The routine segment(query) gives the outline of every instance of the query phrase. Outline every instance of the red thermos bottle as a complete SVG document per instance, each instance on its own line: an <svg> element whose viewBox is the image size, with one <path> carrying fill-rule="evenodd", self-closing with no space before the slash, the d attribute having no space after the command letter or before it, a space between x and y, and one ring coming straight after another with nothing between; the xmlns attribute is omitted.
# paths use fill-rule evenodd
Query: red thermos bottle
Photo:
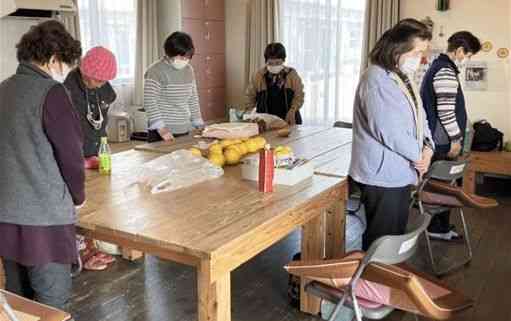
<svg viewBox="0 0 511 321"><path fill-rule="evenodd" d="M260 151L259 158L259 192L273 192L274 167L274 162L273 151L271 150L269 145L266 145L264 149Z"/></svg>

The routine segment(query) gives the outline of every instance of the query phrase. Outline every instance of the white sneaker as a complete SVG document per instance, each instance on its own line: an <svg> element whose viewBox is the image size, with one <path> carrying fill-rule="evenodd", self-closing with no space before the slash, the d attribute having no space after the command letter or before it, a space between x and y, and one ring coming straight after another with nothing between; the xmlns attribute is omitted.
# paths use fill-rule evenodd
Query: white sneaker
<svg viewBox="0 0 511 321"><path fill-rule="evenodd" d="M455 231L453 230L448 231L450 232L442 233L436 233L428 232L429 237L432 239L440 240L445 241L459 241L463 239L463 236L459 234Z"/></svg>

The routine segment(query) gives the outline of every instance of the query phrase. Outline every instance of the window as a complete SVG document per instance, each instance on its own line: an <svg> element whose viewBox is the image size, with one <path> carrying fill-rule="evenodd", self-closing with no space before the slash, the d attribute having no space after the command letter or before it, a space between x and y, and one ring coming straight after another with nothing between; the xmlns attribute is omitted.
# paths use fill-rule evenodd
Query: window
<svg viewBox="0 0 511 321"><path fill-rule="evenodd" d="M305 90L305 102L301 111L304 123L313 124L326 124L330 125L339 120L352 121L353 101L360 72L365 4L365 0L280 0L281 37L287 51L287 64L296 69L304 82Z"/></svg>
<svg viewBox="0 0 511 321"><path fill-rule="evenodd" d="M134 80L135 69L136 23L136 0L78 0L78 4L80 19L80 28L82 45L84 52L95 46L104 46L113 52L116 56L118 63L118 74L115 83L132 83Z"/></svg>

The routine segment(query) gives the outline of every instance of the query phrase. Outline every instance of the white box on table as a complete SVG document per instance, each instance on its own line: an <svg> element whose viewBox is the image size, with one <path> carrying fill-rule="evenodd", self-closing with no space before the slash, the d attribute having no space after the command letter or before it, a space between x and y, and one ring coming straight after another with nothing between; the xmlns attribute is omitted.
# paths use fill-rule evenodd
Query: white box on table
<svg viewBox="0 0 511 321"><path fill-rule="evenodd" d="M301 165L297 166L292 169L280 168L275 168L274 173L274 185L286 185L290 186L295 185L308 178L312 177L314 174L314 166L311 161L307 161L307 162ZM248 162L241 165L242 174L242 178L247 180L258 181L259 177L259 165L255 162Z"/></svg>

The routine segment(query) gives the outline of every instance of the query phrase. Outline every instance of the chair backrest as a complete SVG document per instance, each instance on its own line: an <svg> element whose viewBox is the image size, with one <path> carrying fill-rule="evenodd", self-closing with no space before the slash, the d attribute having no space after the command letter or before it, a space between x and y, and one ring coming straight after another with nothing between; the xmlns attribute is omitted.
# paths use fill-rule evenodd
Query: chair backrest
<svg viewBox="0 0 511 321"><path fill-rule="evenodd" d="M336 121L333 126L334 127L350 129L354 128L353 127L352 123L340 121Z"/></svg>
<svg viewBox="0 0 511 321"><path fill-rule="evenodd" d="M463 177L465 171L468 167L469 163L469 159L462 159L464 160L450 161L435 161L431 166L428 172L425 176L425 179L433 178L438 180L451 182Z"/></svg>
<svg viewBox="0 0 511 321"><path fill-rule="evenodd" d="M372 244L363 260L363 264L376 263L380 263L392 265L404 262L414 254L416 250L419 236L425 231L429 224L431 216L427 214L417 215L409 230L405 235L386 236L379 238Z"/></svg>

